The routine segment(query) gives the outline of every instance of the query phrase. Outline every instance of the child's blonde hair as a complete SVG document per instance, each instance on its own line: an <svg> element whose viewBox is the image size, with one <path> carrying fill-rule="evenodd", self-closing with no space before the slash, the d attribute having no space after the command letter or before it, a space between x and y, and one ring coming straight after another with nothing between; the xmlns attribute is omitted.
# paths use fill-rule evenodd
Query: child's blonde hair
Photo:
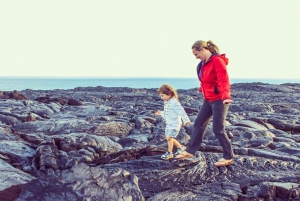
<svg viewBox="0 0 300 201"><path fill-rule="evenodd" d="M176 99L178 100L178 96L177 92L172 86L165 84L164 84L158 89L157 93L158 91L158 94L161 94L170 95Z"/></svg>

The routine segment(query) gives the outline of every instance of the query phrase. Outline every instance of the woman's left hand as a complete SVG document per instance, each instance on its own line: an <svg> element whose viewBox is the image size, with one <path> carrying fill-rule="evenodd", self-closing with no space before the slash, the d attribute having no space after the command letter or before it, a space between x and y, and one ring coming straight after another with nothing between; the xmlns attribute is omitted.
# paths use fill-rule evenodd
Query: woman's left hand
<svg viewBox="0 0 300 201"><path fill-rule="evenodd" d="M225 99L224 101L223 99L223 104L229 104L234 102L234 101L229 99Z"/></svg>

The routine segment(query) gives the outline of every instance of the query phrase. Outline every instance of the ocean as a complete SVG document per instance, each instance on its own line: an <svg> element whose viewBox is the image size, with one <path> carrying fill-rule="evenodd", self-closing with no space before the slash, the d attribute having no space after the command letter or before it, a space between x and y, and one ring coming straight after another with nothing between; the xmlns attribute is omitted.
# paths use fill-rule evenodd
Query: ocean
<svg viewBox="0 0 300 201"><path fill-rule="evenodd" d="M78 87L94 87L98 86L111 87L119 87L142 88L157 88L164 84L168 84L172 85L176 89L189 89L199 87L199 82L197 78L143 78L105 78L97 77L93 78L87 77L6 77L2 76L4 77L0 77L0 91L10 91L17 90L19 91L27 89L38 90L70 89ZM250 79L234 78L230 80L231 84L238 83L246 83L259 82L272 84L295 83L300 83L300 79Z"/></svg>

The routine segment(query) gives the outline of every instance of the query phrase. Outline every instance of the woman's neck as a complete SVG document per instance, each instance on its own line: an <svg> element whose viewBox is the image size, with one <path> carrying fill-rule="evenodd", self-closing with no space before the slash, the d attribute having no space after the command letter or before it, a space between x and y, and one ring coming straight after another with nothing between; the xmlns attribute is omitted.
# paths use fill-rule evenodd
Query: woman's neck
<svg viewBox="0 0 300 201"><path fill-rule="evenodd" d="M209 51L207 54L204 62L206 63L208 60L212 55L211 51L210 53Z"/></svg>

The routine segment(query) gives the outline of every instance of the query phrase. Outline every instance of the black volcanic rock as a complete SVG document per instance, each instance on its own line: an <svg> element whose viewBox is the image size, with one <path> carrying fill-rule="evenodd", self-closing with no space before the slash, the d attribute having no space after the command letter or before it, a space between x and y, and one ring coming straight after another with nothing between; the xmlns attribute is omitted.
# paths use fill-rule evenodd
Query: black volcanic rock
<svg viewBox="0 0 300 201"><path fill-rule="evenodd" d="M139 200L143 201L144 199L138 185L138 178L128 172L121 169L110 169L94 167L90 167L82 162L81 164L73 166L70 170L57 171L34 180L24 187L21 194L15 201L30 201L53 200L71 201L78 200L118 200L121 198L125 200Z"/></svg>
<svg viewBox="0 0 300 201"><path fill-rule="evenodd" d="M257 83L232 84L232 97L234 101L231 105L226 118L226 130L235 154L234 163L226 167L215 167L213 163L222 157L222 149L212 131L212 121L210 121L202 144L194 158L186 160L161 160L160 156L167 150L167 143L164 134L165 124L162 118L154 115L155 110L163 110L163 103L157 94L157 89L136 89L125 87L79 87L68 90L30 90L0 93L0 181L0 197L9 200L73 200L170 200L240 200L300 200L299 172L300 168L300 84L288 84L276 85ZM183 144L188 144L196 115L204 100L195 88L187 90L178 90L180 101L192 121L190 126L182 127L177 138ZM22 94L23 99L8 93ZM13 173L15 177L7 177Z"/></svg>

